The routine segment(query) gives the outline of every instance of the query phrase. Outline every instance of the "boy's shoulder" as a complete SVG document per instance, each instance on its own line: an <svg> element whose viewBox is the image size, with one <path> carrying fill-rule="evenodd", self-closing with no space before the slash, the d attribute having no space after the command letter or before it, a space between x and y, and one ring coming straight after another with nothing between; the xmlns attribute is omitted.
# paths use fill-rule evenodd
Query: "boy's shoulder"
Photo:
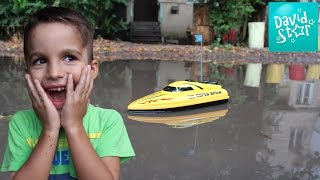
<svg viewBox="0 0 320 180"><path fill-rule="evenodd" d="M89 113L97 115L99 114L100 115L120 115L120 114L117 110L113 109L109 109L95 106L91 104L89 104L87 113Z"/></svg>
<svg viewBox="0 0 320 180"><path fill-rule="evenodd" d="M110 109L99 107L89 104L87 112L84 119L86 119L84 121L85 123L87 119L89 123L93 122L89 120L101 121L105 121L109 122L116 121L123 121L121 114L116 110L114 109ZM35 124L40 125L40 122L36 114L33 109L24 109L26 110L21 110L14 113L10 119L9 123L12 124L22 124L26 125L27 124L33 125Z"/></svg>
<svg viewBox="0 0 320 180"><path fill-rule="evenodd" d="M113 109L110 109L99 107L89 104L89 105L87 113L97 114L104 115L120 115L120 114L117 110ZM23 109L25 110L20 110L14 113L11 117L12 120L19 119L28 119L30 118L35 119L33 118L37 119L36 113L35 113L33 109Z"/></svg>
<svg viewBox="0 0 320 180"><path fill-rule="evenodd" d="M86 121L86 119L93 119L96 121L102 120L105 121L123 121L121 114L116 110L114 109L108 109L100 107L97 107L93 105L89 104L89 106L86 114L84 118L84 121Z"/></svg>
<svg viewBox="0 0 320 180"><path fill-rule="evenodd" d="M33 109L27 109L25 110L21 110L14 113L11 117L9 121L9 125L10 131L21 131L19 132L26 135L27 134L41 133L40 132L41 128L41 123L37 117Z"/></svg>
<svg viewBox="0 0 320 180"><path fill-rule="evenodd" d="M37 120L37 117L33 109L27 109L23 110L20 110L14 113L10 119L10 122L14 121L15 122L20 121L24 121Z"/></svg>

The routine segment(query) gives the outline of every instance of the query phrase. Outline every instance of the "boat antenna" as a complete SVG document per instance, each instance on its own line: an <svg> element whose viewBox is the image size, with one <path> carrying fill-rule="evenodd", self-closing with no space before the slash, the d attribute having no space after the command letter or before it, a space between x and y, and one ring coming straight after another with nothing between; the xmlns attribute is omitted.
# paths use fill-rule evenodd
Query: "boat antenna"
<svg viewBox="0 0 320 180"><path fill-rule="evenodd" d="M200 42L200 64L201 62L200 67L200 82L202 82L203 81L202 76L203 72L202 74L202 63L203 65L202 58L202 48L203 50L202 45L202 35L201 34L197 34L196 36L195 34L195 42Z"/></svg>
<svg viewBox="0 0 320 180"><path fill-rule="evenodd" d="M189 148L188 155L192 156L196 154L197 140L199 124L197 124L194 137L194 142L193 147L194 148L190 149Z"/></svg>

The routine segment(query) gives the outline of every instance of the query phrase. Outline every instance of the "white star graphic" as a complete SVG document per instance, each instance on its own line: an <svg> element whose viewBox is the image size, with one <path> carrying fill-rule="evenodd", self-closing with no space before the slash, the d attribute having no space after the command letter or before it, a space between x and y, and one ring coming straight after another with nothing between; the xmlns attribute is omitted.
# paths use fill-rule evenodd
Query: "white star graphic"
<svg viewBox="0 0 320 180"><path fill-rule="evenodd" d="M295 39L291 39L291 43L295 43Z"/></svg>
<svg viewBox="0 0 320 180"><path fill-rule="evenodd" d="M315 21L312 19L310 19L309 22L310 25L313 25Z"/></svg>
<svg viewBox="0 0 320 180"><path fill-rule="evenodd" d="M291 31L295 34L296 38L300 36L301 35L305 35L303 29L304 31L304 26L301 26L301 27L296 24L294 29L292 30ZM299 28L301 32L299 33L298 33L295 31Z"/></svg>
<svg viewBox="0 0 320 180"><path fill-rule="evenodd" d="M298 12L301 13L302 11L301 7L300 9L299 7Z"/></svg>

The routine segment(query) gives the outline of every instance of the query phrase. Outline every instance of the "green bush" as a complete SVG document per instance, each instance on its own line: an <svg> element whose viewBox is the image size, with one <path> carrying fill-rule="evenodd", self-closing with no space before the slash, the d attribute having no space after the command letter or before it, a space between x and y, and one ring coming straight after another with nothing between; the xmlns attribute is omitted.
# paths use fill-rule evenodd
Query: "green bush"
<svg viewBox="0 0 320 180"><path fill-rule="evenodd" d="M94 1L88 0L8 0L0 0L0 35L1 39L7 38L12 36L16 34L20 34L25 21L29 15L41 8L48 6L58 6L69 7L73 9L77 10L83 14L92 24L96 29L103 31L105 36L109 38L114 38L117 32L121 31L126 30L128 26L126 21L117 15L117 8L126 6L128 0L98 0Z"/></svg>
<svg viewBox="0 0 320 180"><path fill-rule="evenodd" d="M98 0L94 1L90 0L60 0L60 2L56 4L60 6L69 7L82 12L93 25L97 29L103 31L103 35L113 39L118 31L127 30L128 25L126 21L117 15L116 14L116 8L127 5L128 0Z"/></svg>
<svg viewBox="0 0 320 180"><path fill-rule="evenodd" d="M208 2L211 8L210 16L209 18L211 27L213 28L216 38L216 40L220 41L222 39L222 35L228 33L230 29L233 29L239 32L241 27L245 24L246 24L251 15L255 10L255 6L258 5L265 5L264 0L209 0Z"/></svg>
<svg viewBox="0 0 320 180"><path fill-rule="evenodd" d="M219 44L223 38L223 35L228 33L232 29L237 31L242 41L246 35L246 26L252 15L258 8L263 8L266 4L267 1L263 0L199 0L200 3L209 5L211 9L209 20L210 21L210 25L214 31L216 40L215 44ZM284 0L271 0L268 2L275 1L286 1Z"/></svg>
<svg viewBox="0 0 320 180"><path fill-rule="evenodd" d="M25 21L28 15L29 15L37 10L46 6L42 1L14 0L10 0L9 2L6 0L1 0L0 3L0 27L1 37L2 39L7 38L15 34L21 34L22 28Z"/></svg>

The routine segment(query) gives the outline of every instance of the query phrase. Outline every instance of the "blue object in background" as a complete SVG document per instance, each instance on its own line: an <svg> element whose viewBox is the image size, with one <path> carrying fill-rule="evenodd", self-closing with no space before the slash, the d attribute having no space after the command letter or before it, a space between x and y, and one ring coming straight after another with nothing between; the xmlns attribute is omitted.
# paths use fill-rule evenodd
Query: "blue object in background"
<svg viewBox="0 0 320 180"><path fill-rule="evenodd" d="M202 42L202 35L195 35L195 42Z"/></svg>
<svg viewBox="0 0 320 180"><path fill-rule="evenodd" d="M200 59L201 63L200 68L200 82L202 82L202 35L201 34L197 34L196 36L195 34L195 41L196 43L199 42L201 43L201 55Z"/></svg>

